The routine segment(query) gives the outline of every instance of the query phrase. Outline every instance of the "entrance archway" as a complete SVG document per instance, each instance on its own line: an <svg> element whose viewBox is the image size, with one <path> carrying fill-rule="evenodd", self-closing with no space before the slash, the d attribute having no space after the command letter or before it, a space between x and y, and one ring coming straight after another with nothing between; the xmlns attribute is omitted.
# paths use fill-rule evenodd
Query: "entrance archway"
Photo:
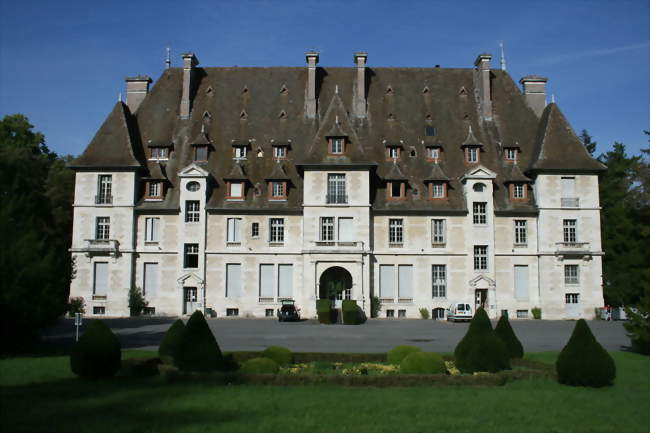
<svg viewBox="0 0 650 433"><path fill-rule="evenodd" d="M345 269L338 266L334 266L324 271L320 277L319 282L319 299L329 299L335 302L335 304L340 304L343 299L351 299L352 277L350 273Z"/></svg>

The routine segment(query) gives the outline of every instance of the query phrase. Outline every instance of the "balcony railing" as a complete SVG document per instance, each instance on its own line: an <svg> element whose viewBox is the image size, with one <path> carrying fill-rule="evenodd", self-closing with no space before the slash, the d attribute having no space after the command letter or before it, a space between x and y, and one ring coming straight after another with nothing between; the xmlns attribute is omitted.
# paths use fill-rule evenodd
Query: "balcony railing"
<svg viewBox="0 0 650 433"><path fill-rule="evenodd" d="M561 200L561 207L564 208L578 208L579 206L579 198L577 197L571 197L573 198L566 197L562 197Z"/></svg>
<svg viewBox="0 0 650 433"><path fill-rule="evenodd" d="M361 245L362 243L361 242L353 241L347 241L321 240L317 240L319 241L314 241L314 244L319 247L323 247L327 246L334 247L356 247Z"/></svg>
<svg viewBox="0 0 650 433"><path fill-rule="evenodd" d="M96 195L95 198L95 204L112 204L113 202L113 196L111 195Z"/></svg>
<svg viewBox="0 0 650 433"><path fill-rule="evenodd" d="M103 255L116 256L119 252L119 241L112 239L86 239L86 247L84 250L88 256L97 255Z"/></svg>
<svg viewBox="0 0 650 433"><path fill-rule="evenodd" d="M347 204L348 202L348 197L347 195L335 194L327 194L326 197L326 203L329 204Z"/></svg>
<svg viewBox="0 0 650 433"><path fill-rule="evenodd" d="M558 250L589 250L589 247L590 243L588 242L579 242L575 241L573 242L558 242L557 241L556 246Z"/></svg>

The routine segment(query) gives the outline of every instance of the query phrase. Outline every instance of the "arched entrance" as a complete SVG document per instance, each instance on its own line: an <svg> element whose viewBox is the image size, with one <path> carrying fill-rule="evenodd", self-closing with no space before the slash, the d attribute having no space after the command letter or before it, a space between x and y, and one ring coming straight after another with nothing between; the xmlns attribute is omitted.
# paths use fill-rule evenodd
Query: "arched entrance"
<svg viewBox="0 0 650 433"><path fill-rule="evenodd" d="M345 269L338 266L334 266L324 271L319 280L319 299L329 299L335 302L335 308L340 308L342 299L351 299L352 277L350 273Z"/></svg>

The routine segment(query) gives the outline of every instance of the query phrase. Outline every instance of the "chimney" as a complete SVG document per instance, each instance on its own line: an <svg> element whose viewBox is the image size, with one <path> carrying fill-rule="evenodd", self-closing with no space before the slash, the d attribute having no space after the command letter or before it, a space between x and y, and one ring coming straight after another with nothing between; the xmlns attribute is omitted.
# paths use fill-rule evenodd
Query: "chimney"
<svg viewBox="0 0 650 433"><path fill-rule="evenodd" d="M182 55L183 61L183 72L182 97L180 107L180 115L181 119L188 119L191 111L191 100L190 100L192 88L195 83L193 83L195 66L199 63L197 57L192 53L186 53Z"/></svg>
<svg viewBox="0 0 650 433"><path fill-rule="evenodd" d="M139 75L132 77L126 77L125 80L127 84L127 104L131 113L134 113L138 108L148 93L149 85L152 81L150 77L146 75Z"/></svg>
<svg viewBox="0 0 650 433"><path fill-rule="evenodd" d="M367 58L367 52L356 52L354 55L354 60L356 65L357 71L356 84L355 82L353 109L354 115L358 118L366 118L366 100L365 69Z"/></svg>
<svg viewBox="0 0 650 433"><path fill-rule="evenodd" d="M316 65L319 60L319 52L310 51L305 54L308 68L308 76L306 92L305 107L305 113L307 118L316 118L317 107L316 92Z"/></svg>
<svg viewBox="0 0 650 433"><path fill-rule="evenodd" d="M490 62L493 55L485 53L483 54L479 54L474 64L476 68L475 82L479 100L481 119L491 121L492 117L491 89L490 70L491 69Z"/></svg>
<svg viewBox="0 0 650 433"><path fill-rule="evenodd" d="M546 98L545 89L547 78L535 75L529 75L520 79L519 81L522 86L525 99L528 105L535 113L539 118L546 106Z"/></svg>

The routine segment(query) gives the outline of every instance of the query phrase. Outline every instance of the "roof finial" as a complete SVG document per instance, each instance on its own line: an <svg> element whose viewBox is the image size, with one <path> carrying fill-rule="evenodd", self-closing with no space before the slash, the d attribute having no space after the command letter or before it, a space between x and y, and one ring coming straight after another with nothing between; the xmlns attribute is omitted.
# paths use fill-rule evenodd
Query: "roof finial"
<svg viewBox="0 0 650 433"><path fill-rule="evenodd" d="M501 51L501 56L500 61L501 69L502 71L506 71L506 63L504 49L503 41L502 40L499 44Z"/></svg>
<svg viewBox="0 0 650 433"><path fill-rule="evenodd" d="M118 102L122 102L122 94L120 91L118 94Z"/></svg>
<svg viewBox="0 0 650 433"><path fill-rule="evenodd" d="M339 92L339 88L337 83L335 86L335 93L338 94Z"/></svg>
<svg viewBox="0 0 650 433"><path fill-rule="evenodd" d="M551 94L551 103L555 103L556 102L555 99L555 95L553 94Z"/></svg>
<svg viewBox="0 0 650 433"><path fill-rule="evenodd" d="M169 69L171 65L171 50L169 46L167 47L166 48L166 56L165 65L165 69Z"/></svg>
<svg viewBox="0 0 650 433"><path fill-rule="evenodd" d="M335 122L338 126L339 123L339 119L337 114L335 117Z"/></svg>

